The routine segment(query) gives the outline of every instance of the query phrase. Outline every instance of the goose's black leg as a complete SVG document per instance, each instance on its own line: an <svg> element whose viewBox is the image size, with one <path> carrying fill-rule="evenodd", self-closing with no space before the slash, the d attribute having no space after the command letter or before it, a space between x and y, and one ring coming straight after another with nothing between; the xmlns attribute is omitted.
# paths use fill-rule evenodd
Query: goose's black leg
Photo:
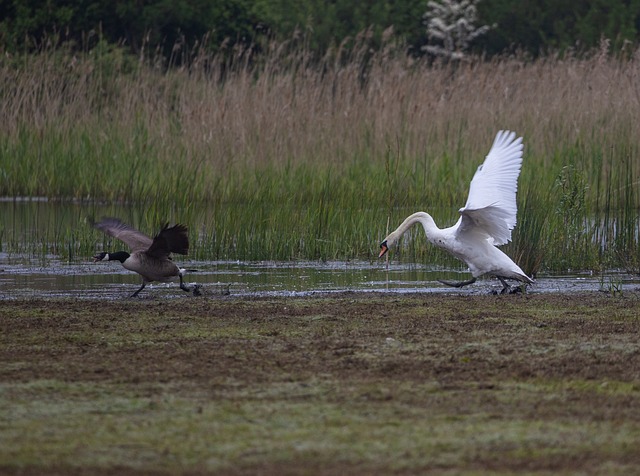
<svg viewBox="0 0 640 476"><path fill-rule="evenodd" d="M143 282L140 288L131 295L132 298L137 296L139 292L143 290L145 288L146 284L144 281Z"/></svg>
<svg viewBox="0 0 640 476"><path fill-rule="evenodd" d="M437 280L441 283L450 286L458 288L475 283L476 279L475 277L467 281L463 281L457 282L442 280Z"/></svg>
<svg viewBox="0 0 640 476"><path fill-rule="evenodd" d="M183 280L183 277L180 273L179 277L180 281L180 287L183 291L187 292L191 292L191 289L187 286L185 284Z"/></svg>

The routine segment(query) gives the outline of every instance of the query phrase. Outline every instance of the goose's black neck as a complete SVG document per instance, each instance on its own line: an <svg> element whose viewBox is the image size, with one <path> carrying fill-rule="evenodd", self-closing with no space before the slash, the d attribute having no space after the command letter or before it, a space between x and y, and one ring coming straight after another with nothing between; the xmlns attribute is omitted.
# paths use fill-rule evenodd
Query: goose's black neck
<svg viewBox="0 0 640 476"><path fill-rule="evenodd" d="M117 251L119 252L108 253L109 260L117 260L121 262L123 264L125 260L129 258L130 254L124 251Z"/></svg>

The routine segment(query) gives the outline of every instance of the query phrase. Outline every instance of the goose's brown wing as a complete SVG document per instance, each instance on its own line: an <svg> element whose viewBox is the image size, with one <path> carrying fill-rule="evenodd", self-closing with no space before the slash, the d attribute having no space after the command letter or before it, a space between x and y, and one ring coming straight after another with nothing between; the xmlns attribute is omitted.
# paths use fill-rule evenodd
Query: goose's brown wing
<svg viewBox="0 0 640 476"><path fill-rule="evenodd" d="M132 252L139 251L144 251L151 247L153 243L153 239L141 232L133 228L116 218L109 217L105 217L99 222L92 225L97 229L100 230L106 234L120 240L129 246Z"/></svg>
<svg viewBox="0 0 640 476"><path fill-rule="evenodd" d="M179 224L169 227L167 222L163 227L159 233L155 236L151 245L147 251L147 254L159 258L167 258L171 252L185 255L188 254L189 244L187 226Z"/></svg>

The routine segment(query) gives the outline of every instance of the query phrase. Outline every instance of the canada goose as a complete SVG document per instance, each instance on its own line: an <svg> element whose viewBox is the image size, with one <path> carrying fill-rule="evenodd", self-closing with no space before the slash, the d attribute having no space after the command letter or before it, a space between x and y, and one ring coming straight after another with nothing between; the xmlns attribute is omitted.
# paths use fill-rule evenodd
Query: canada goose
<svg viewBox="0 0 640 476"><path fill-rule="evenodd" d="M503 285L502 294L510 291L505 279L514 279L530 285L534 282L507 255L496 247L511 241L511 230L515 227L517 208L516 202L517 182L522 162L523 149L522 138L516 138L515 133L507 131L499 131L491 149L484 162L477 170L471 182L467 203L459 211L461 216L454 226L443 229L438 228L430 214L423 212L418 212L407 217L401 225L383 240L379 257L383 256L394 243L415 223L422 224L428 241L450 253L467 264L472 275L472 279L460 282L440 281L444 284L457 287L474 283L478 277L487 274L495 275Z"/></svg>
<svg viewBox="0 0 640 476"><path fill-rule="evenodd" d="M171 252L187 255L189 244L186 226L179 224L169 227L167 222L153 239L116 218L105 217L98 223L93 224L94 227L108 235L120 240L129 246L131 253L124 251L118 251L113 253L101 252L94 256L94 262L117 260L121 262L124 268L139 273L142 278L142 286L130 296L135 298L147 283L155 281L166 282L177 276L180 281L180 288L187 292L192 291L183 283L183 276L187 270L178 267L170 258Z"/></svg>

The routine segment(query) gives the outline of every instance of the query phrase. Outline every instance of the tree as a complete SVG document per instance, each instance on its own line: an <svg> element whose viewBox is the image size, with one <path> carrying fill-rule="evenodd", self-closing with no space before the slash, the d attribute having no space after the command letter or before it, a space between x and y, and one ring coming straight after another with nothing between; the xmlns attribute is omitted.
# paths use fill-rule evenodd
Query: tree
<svg viewBox="0 0 640 476"><path fill-rule="evenodd" d="M524 51L536 56L552 51L561 51L568 48L582 50L588 50L598 46L602 37L610 39L614 51L624 47L626 43L637 44L640 27L640 0L592 0L586 1L564 0L483 0L478 6L478 15L485 23L498 25L482 37L482 45L488 54L499 54L508 51Z"/></svg>
<svg viewBox="0 0 640 476"><path fill-rule="evenodd" d="M429 43L421 48L432 55L454 60L460 60L464 58L471 45L475 40L489 31L490 27L486 25L477 26L478 20L476 4L479 0L441 0L428 2L428 9L424 16Z"/></svg>

